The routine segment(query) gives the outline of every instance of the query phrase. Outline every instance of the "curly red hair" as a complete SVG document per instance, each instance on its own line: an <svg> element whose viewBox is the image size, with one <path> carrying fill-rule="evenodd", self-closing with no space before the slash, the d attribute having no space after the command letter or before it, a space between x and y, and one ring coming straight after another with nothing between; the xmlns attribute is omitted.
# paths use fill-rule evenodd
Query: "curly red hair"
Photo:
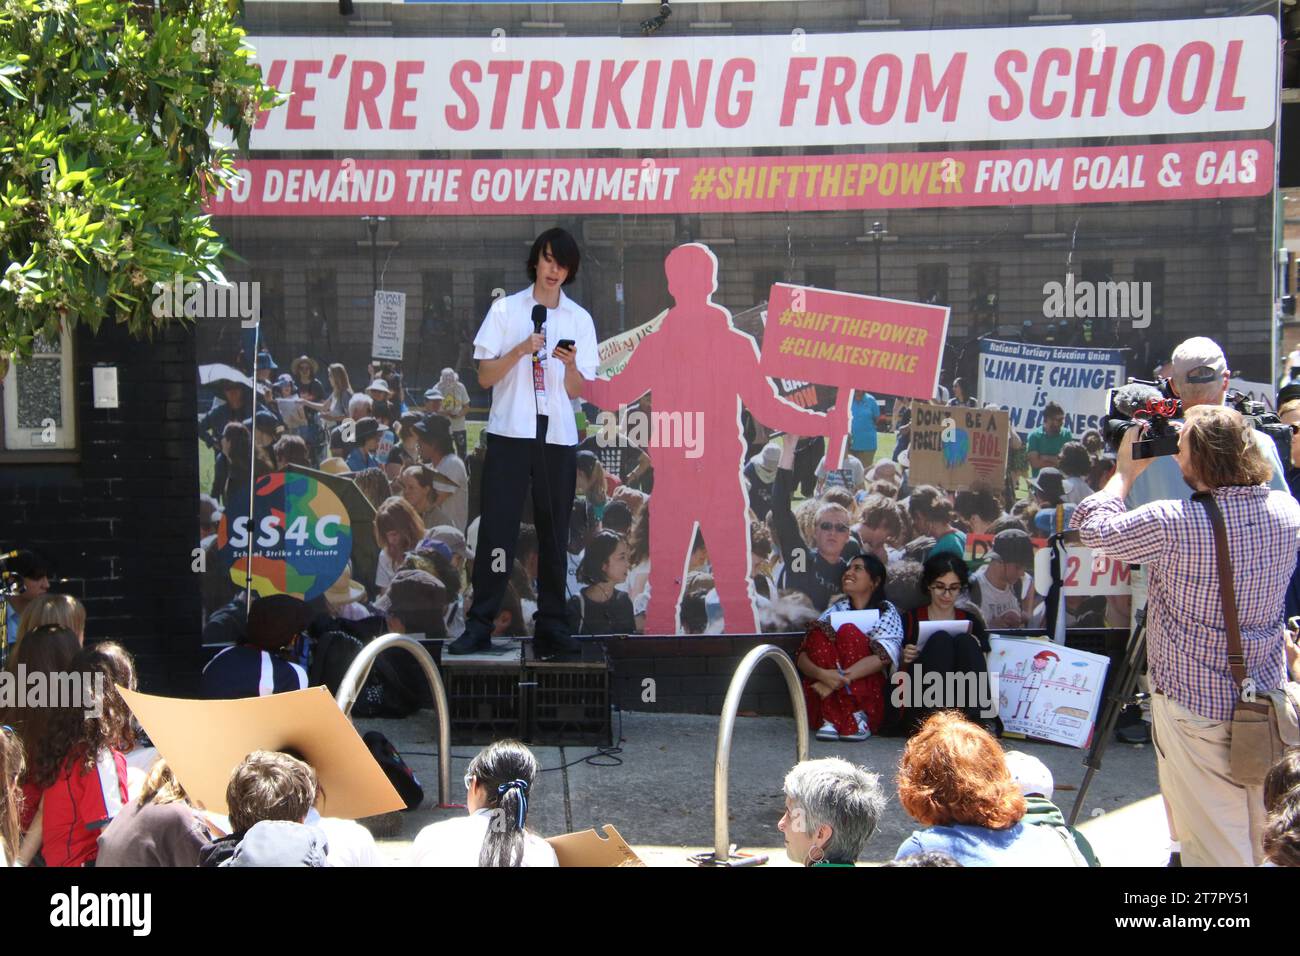
<svg viewBox="0 0 1300 956"><path fill-rule="evenodd" d="M1019 822L1026 812L1026 804L1007 767L1002 748L990 734L955 711L943 711L929 718L905 748L898 776L900 803L911 816L925 826L964 824L1004 830Z"/></svg>

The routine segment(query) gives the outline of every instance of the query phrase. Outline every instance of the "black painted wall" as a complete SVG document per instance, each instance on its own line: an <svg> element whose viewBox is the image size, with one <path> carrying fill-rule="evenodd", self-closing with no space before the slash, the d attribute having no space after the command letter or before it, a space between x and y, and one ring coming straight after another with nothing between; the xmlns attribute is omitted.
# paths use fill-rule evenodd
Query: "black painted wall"
<svg viewBox="0 0 1300 956"><path fill-rule="evenodd" d="M196 687L201 616L198 575L191 572L192 552L198 541L197 494L196 356L191 330L173 326L151 342L135 340L107 322L95 336L83 329L76 333L74 352L80 461L74 464L19 464L0 460L0 550L31 547L47 557L54 578L66 578L51 589L75 595L87 605L87 641L111 639L123 643L136 657L143 691L185 695ZM92 368L102 363L118 367L120 408L95 410L92 396Z"/></svg>

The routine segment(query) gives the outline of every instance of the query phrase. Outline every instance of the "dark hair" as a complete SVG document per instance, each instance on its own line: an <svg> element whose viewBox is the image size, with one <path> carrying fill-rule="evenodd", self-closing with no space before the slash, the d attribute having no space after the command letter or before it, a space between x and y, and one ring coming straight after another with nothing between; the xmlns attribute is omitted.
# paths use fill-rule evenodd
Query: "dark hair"
<svg viewBox="0 0 1300 956"><path fill-rule="evenodd" d="M1081 441L1071 441L1062 446L1060 454L1058 468L1065 477L1086 477L1091 469L1092 459L1086 448Z"/></svg>
<svg viewBox="0 0 1300 956"><path fill-rule="evenodd" d="M582 560L576 572L577 579L582 583L592 585L602 583L606 580L604 565L624 539L622 535L610 530L602 530L595 535L587 546Z"/></svg>
<svg viewBox="0 0 1300 956"><path fill-rule="evenodd" d="M848 566L852 565L853 561L859 560L863 562L865 570L876 581L876 585L867 603L867 609L879 608L885 600L885 589L887 581L887 570L883 563L873 554L866 552L860 552L849 559Z"/></svg>
<svg viewBox="0 0 1300 956"><path fill-rule="evenodd" d="M433 446L443 455L453 455L455 450L451 432L450 421L441 415L429 414L424 417L424 432L416 432L429 444Z"/></svg>
<svg viewBox="0 0 1300 956"><path fill-rule="evenodd" d="M572 235L562 228L555 227L545 231L539 235L532 245L527 262L527 273L530 281L537 282L537 266L544 251L549 250L550 256L562 267L569 271L562 285L566 286L573 282L578 275L580 260L578 245Z"/></svg>
<svg viewBox="0 0 1300 956"><path fill-rule="evenodd" d="M479 856L479 867L518 867L522 865L525 845L525 829L528 800L533 783L539 772L537 760L529 749L516 740L503 740L492 744L480 751L471 761L467 769L467 775L474 777L483 790L492 814Z"/></svg>
<svg viewBox="0 0 1300 956"><path fill-rule="evenodd" d="M1262 840L1263 849L1269 862L1281 866L1300 866L1300 748L1292 747L1287 750L1279 761L1269 770L1264 782L1264 802L1268 817Z"/></svg>
<svg viewBox="0 0 1300 956"><path fill-rule="evenodd" d="M995 522L1002 516L1002 509L995 495L987 489L957 491L955 497L955 511L964 518L975 516L986 522Z"/></svg>
<svg viewBox="0 0 1300 956"><path fill-rule="evenodd" d="M928 558L924 563L920 583L920 589L927 602L930 596L929 587L938 579L949 573L955 574L958 578L963 590L969 587L969 571L964 559L950 552L941 552Z"/></svg>
<svg viewBox="0 0 1300 956"><path fill-rule="evenodd" d="M1044 420L1049 417L1056 417L1064 415L1064 410L1061 405L1054 401L1050 401L1044 408L1042 414L1042 419Z"/></svg>
<svg viewBox="0 0 1300 956"><path fill-rule="evenodd" d="M297 435L283 435L273 445L272 450L277 462L284 462L288 464L296 464L306 467L311 467L312 463L308 447L304 439Z"/></svg>
<svg viewBox="0 0 1300 956"><path fill-rule="evenodd" d="M80 640L71 629L58 625L51 624L38 626L27 633L10 655L5 670L16 675L21 664L28 675L39 673L51 678L56 674L68 671L81 649ZM51 739L58 711L48 707L12 707L0 708L0 724L11 725L25 743L27 770L31 773Z"/></svg>
<svg viewBox="0 0 1300 956"><path fill-rule="evenodd" d="M951 500L938 487L931 485L923 485L914 489L909 499L908 509L913 519L920 517L926 521L949 526L953 517L953 508Z"/></svg>
<svg viewBox="0 0 1300 956"><path fill-rule="evenodd" d="M603 529L613 531L625 536L630 530L633 516L629 507L621 501L616 501L608 504L605 508L601 521Z"/></svg>
<svg viewBox="0 0 1300 956"><path fill-rule="evenodd" d="M36 728L37 721L29 721L21 732L28 750L28 781L41 789L51 786L65 769L79 766L83 772L93 773L100 753L110 749L127 750L133 741L130 724L131 713L113 685L116 675L110 658L92 646L77 653L62 673L69 675L77 674L84 695L82 700L70 701L69 706L33 709L45 712L44 728ZM86 718L86 711L95 709L97 703L99 716ZM57 671L53 676L56 681L62 680ZM102 686L95 686L97 677L102 681Z"/></svg>
<svg viewBox="0 0 1300 956"><path fill-rule="evenodd" d="M680 614L683 631L688 634L703 634L708 627L708 620L706 600L704 592L691 592L684 596L681 603Z"/></svg>

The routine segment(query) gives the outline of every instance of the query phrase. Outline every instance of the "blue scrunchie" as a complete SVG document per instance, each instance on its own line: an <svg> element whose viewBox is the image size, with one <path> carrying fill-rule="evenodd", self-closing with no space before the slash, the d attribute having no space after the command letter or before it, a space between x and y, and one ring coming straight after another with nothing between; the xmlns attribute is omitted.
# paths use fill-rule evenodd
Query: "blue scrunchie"
<svg viewBox="0 0 1300 956"><path fill-rule="evenodd" d="M520 804L517 819L517 827L522 830L524 826L527 810L527 795L530 785L526 780L516 779L504 783L498 786L497 791L499 796L504 795L509 789L516 788L520 789Z"/></svg>

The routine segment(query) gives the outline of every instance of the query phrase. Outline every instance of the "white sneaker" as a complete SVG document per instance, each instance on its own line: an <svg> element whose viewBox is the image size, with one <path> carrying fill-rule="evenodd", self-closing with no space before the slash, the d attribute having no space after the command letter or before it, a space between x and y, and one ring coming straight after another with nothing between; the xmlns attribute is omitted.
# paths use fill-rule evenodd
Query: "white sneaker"
<svg viewBox="0 0 1300 956"><path fill-rule="evenodd" d="M841 739L833 724L827 720L816 733L815 738L820 741L834 741Z"/></svg>
<svg viewBox="0 0 1300 956"><path fill-rule="evenodd" d="M841 741L853 742L866 740L872 735L869 726L863 713L859 712L854 715L857 720L857 732L849 735L839 735L838 738Z"/></svg>

